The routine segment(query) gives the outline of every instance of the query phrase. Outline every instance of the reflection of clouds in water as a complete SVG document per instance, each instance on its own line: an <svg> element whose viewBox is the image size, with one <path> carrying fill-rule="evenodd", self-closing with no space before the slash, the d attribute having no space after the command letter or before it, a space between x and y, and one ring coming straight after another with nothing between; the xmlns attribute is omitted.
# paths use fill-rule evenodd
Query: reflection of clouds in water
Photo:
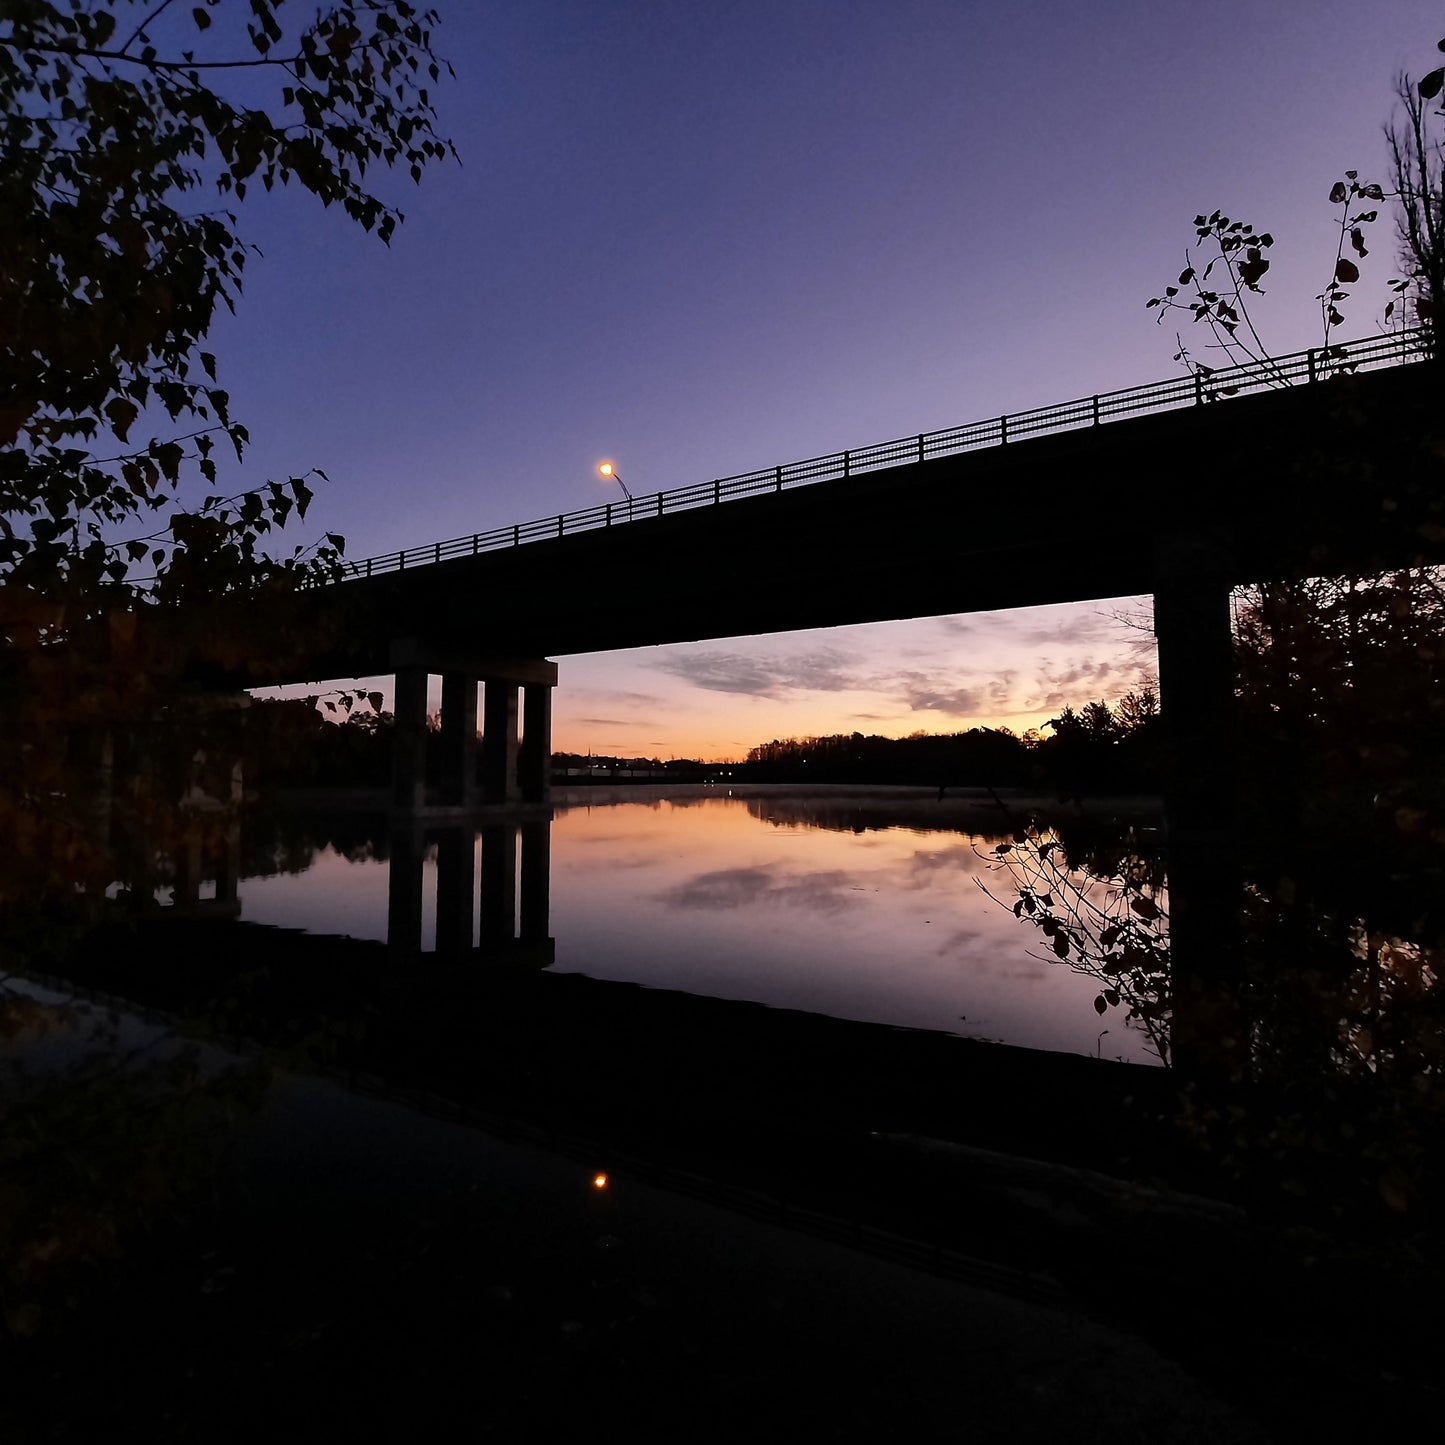
<svg viewBox="0 0 1445 1445"><path fill-rule="evenodd" d="M859 905L863 889L852 881L857 875L838 870L788 875L767 867L757 866L704 872L656 896L659 902L678 908L692 910L728 910L769 905L801 908L830 915Z"/></svg>
<svg viewBox="0 0 1445 1445"><path fill-rule="evenodd" d="M655 867L657 863L656 853L651 851L641 852L628 851L611 854L604 859L591 856L587 861L587 867L589 871L604 873L611 870L622 871L645 869Z"/></svg>
<svg viewBox="0 0 1445 1445"><path fill-rule="evenodd" d="M569 837L568 842L571 846L592 846L599 845L612 846L656 842L664 839L667 835L661 831L655 832L636 832L609 834L582 834Z"/></svg>
<svg viewBox="0 0 1445 1445"><path fill-rule="evenodd" d="M903 861L904 886L910 889L922 889L934 883L941 874L976 876L983 871L984 864L971 844L961 844L950 847L916 851Z"/></svg>
<svg viewBox="0 0 1445 1445"><path fill-rule="evenodd" d="M955 953L969 955L977 948L981 941L990 940L990 935L983 929L962 927L952 930L935 949L935 956L946 957Z"/></svg>

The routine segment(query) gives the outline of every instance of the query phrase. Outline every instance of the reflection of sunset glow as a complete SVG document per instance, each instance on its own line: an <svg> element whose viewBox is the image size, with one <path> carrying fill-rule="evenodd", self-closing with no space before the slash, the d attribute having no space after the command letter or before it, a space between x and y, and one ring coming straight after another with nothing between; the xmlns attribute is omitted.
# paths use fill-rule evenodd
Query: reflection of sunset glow
<svg viewBox="0 0 1445 1445"><path fill-rule="evenodd" d="M1100 1044L1096 980L1039 949L1037 932L983 892L980 882L999 886L989 854L1017 827L992 800L936 799L936 790L790 790L738 786L663 794L647 788L559 789L551 838L553 934L558 942L554 970L855 1019L1145 1063L1158 1062L1143 1028L1114 1021Z"/></svg>

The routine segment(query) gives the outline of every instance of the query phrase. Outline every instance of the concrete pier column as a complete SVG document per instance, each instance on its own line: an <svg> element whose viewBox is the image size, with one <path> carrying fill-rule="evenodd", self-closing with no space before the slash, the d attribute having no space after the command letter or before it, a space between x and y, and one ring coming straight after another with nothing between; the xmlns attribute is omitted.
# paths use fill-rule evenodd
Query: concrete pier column
<svg viewBox="0 0 1445 1445"><path fill-rule="evenodd" d="M424 668L411 666L397 669L395 683L392 804L395 811L412 814L420 812L426 804L426 709L428 674Z"/></svg>
<svg viewBox="0 0 1445 1445"><path fill-rule="evenodd" d="M477 679L465 672L450 671L442 673L441 712L442 754L440 802L445 805L468 807L476 800L477 718Z"/></svg>
<svg viewBox="0 0 1445 1445"><path fill-rule="evenodd" d="M518 749L518 686L516 682L489 677L484 680L484 723L482 745L482 770L481 801L486 804L509 804L518 801L517 769Z"/></svg>
<svg viewBox="0 0 1445 1445"><path fill-rule="evenodd" d="M544 941L550 937L550 843L551 823L549 819L526 822L521 825L520 938L525 944Z"/></svg>
<svg viewBox="0 0 1445 1445"><path fill-rule="evenodd" d="M550 796L550 781L552 685L528 682L523 689L523 731L519 762L519 792L526 802L546 802Z"/></svg>
<svg viewBox="0 0 1445 1445"><path fill-rule="evenodd" d="M481 829L480 947L484 952L510 948L516 936L516 897L517 827L514 822L484 825Z"/></svg>
<svg viewBox="0 0 1445 1445"><path fill-rule="evenodd" d="M1229 576L1222 557L1205 542L1180 543L1161 549L1158 584L1154 597L1154 622L1158 653L1161 714L1168 751L1165 797L1167 826L1171 967L1174 987L1173 1056L1183 1075L1227 1075L1242 1065L1247 1033L1237 989L1241 974L1243 872L1236 824L1235 679Z"/></svg>
<svg viewBox="0 0 1445 1445"><path fill-rule="evenodd" d="M436 927L436 949L438 953L462 954L471 950L472 942L476 878L475 861L475 831L470 827L443 829L438 838Z"/></svg>
<svg viewBox="0 0 1445 1445"><path fill-rule="evenodd" d="M389 840L387 943L391 949L404 954L419 953L421 948L425 845L420 828L401 827L392 829Z"/></svg>

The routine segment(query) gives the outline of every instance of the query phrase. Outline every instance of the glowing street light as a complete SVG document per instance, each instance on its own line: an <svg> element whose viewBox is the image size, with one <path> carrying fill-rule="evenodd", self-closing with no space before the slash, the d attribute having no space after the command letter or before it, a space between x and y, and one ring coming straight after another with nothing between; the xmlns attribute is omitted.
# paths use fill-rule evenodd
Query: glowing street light
<svg viewBox="0 0 1445 1445"><path fill-rule="evenodd" d="M616 472L613 463L605 461L598 465L598 473L602 478L616 480L628 501L632 500L632 495L625 484Z"/></svg>

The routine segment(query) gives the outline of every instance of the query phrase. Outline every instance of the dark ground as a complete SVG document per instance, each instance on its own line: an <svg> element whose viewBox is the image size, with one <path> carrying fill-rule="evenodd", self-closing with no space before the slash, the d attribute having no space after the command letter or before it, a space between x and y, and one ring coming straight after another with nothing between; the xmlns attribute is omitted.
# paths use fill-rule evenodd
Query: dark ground
<svg viewBox="0 0 1445 1445"><path fill-rule="evenodd" d="M139 939L109 939L90 952L92 982L219 1036L258 1040L285 1065L329 1070L330 1081L279 1074L263 1105L226 1135L216 1189L87 1282L62 1327L12 1348L0 1417L6 1439L350 1438L445 1429L486 1439L548 1439L582 1430L608 1438L957 1438L973 1440L1362 1440L1438 1422L1428 1275L1383 1247L1304 1227L1286 1211L1199 1197L1197 1171L1170 1146L1171 1079L1163 1072L494 966L414 958L403 977L382 948L244 927L170 924Z"/></svg>

